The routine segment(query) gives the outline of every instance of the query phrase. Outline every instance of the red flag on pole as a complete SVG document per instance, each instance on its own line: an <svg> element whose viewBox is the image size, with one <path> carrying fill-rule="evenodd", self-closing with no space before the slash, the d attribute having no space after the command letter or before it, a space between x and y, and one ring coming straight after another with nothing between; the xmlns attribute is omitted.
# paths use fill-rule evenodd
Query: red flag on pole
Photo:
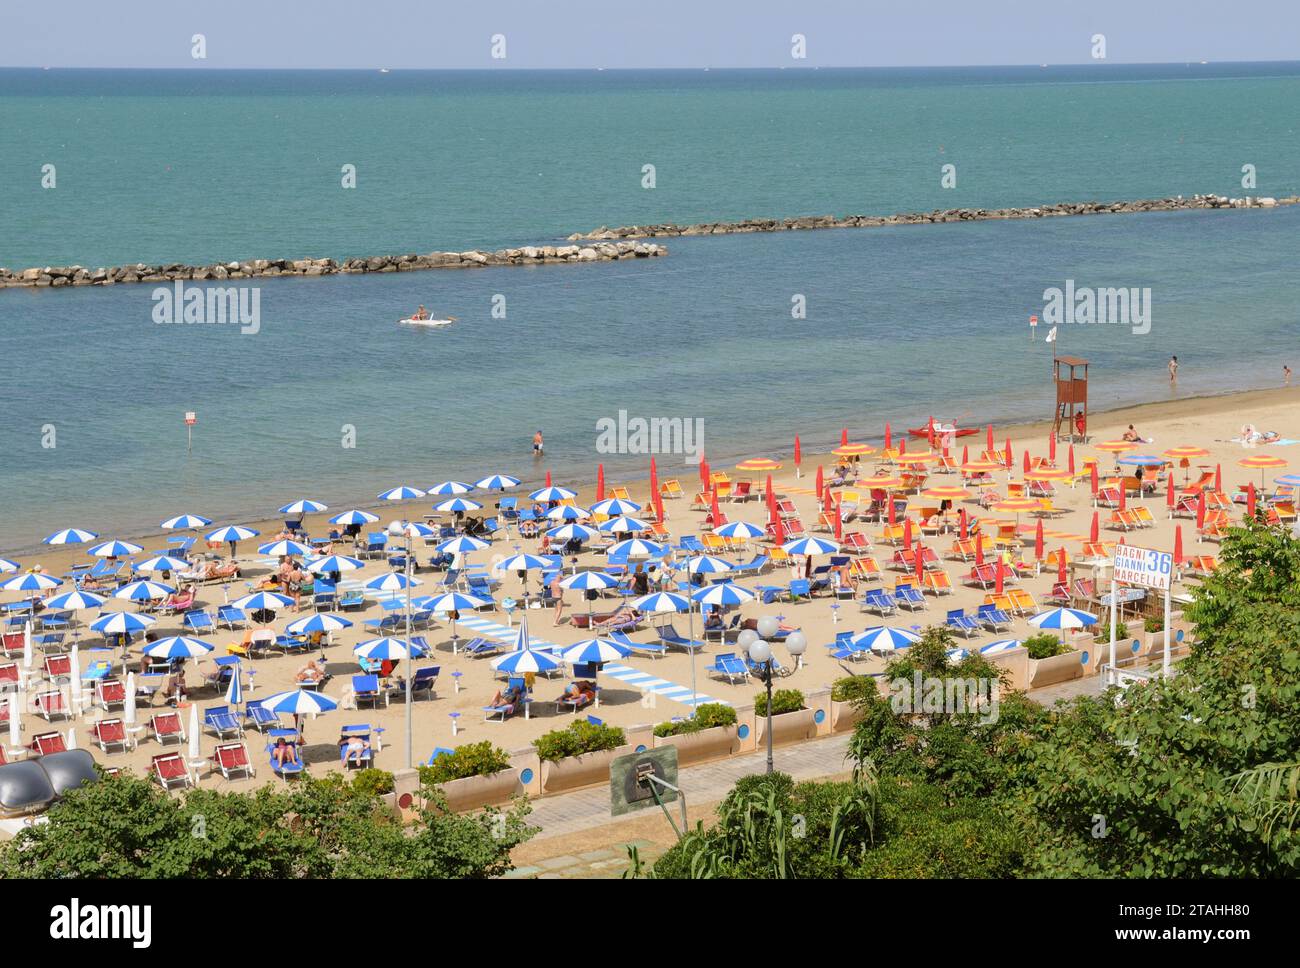
<svg viewBox="0 0 1300 968"><path fill-rule="evenodd" d="M1203 529L1206 515L1206 500L1205 491L1202 489L1199 494L1196 517L1196 523L1198 530Z"/></svg>
<svg viewBox="0 0 1300 968"><path fill-rule="evenodd" d="M1091 523L1089 542L1096 543L1099 541L1099 511L1094 511Z"/></svg>
<svg viewBox="0 0 1300 968"><path fill-rule="evenodd" d="M824 489L824 474L822 465L818 464L815 480L815 492L818 499L821 500Z"/></svg>
<svg viewBox="0 0 1300 968"><path fill-rule="evenodd" d="M596 500L600 501L604 499L605 489L605 475L603 463L598 465L596 491Z"/></svg>
<svg viewBox="0 0 1300 968"><path fill-rule="evenodd" d="M903 526L903 550L910 550L912 545L912 521L910 515L905 518Z"/></svg>
<svg viewBox="0 0 1300 968"><path fill-rule="evenodd" d="M1174 542L1173 560L1176 565L1180 565L1184 562L1183 539L1181 525L1176 526Z"/></svg>
<svg viewBox="0 0 1300 968"><path fill-rule="evenodd" d="M1044 531L1041 517L1037 522L1035 533L1035 560L1042 560L1044 553Z"/></svg>

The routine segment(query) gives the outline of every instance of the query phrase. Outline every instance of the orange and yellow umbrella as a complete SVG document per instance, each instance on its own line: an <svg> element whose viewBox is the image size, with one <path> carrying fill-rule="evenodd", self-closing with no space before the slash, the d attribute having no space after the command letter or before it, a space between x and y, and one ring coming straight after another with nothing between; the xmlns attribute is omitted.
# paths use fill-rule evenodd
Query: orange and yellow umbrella
<svg viewBox="0 0 1300 968"><path fill-rule="evenodd" d="M1096 449L1113 453L1122 453L1134 449L1138 446L1136 442L1117 440L1119 441L1107 441L1099 443L1095 445Z"/></svg>
<svg viewBox="0 0 1300 968"><path fill-rule="evenodd" d="M1203 458L1209 456L1209 451L1203 448L1194 446L1183 446L1168 449L1163 452L1163 456L1172 459L1186 459Z"/></svg>
<svg viewBox="0 0 1300 968"><path fill-rule="evenodd" d="M880 475L874 477L862 478L857 481L857 486L870 489L874 488L885 489L902 487L904 483L901 477L893 476Z"/></svg>
<svg viewBox="0 0 1300 968"><path fill-rule="evenodd" d="M740 462L736 465L736 469L740 471L775 471L781 469L783 465L779 462L768 458L751 458Z"/></svg>
<svg viewBox="0 0 1300 968"><path fill-rule="evenodd" d="M1024 475L1026 479L1038 481L1057 481L1073 479L1076 476L1067 469L1061 468L1053 468L1041 467Z"/></svg>
<svg viewBox="0 0 1300 968"><path fill-rule="evenodd" d="M921 495L925 497L946 500L958 500L967 498L970 496L968 491L964 488L956 486L945 485L928 488L922 491Z"/></svg>
<svg viewBox="0 0 1300 968"><path fill-rule="evenodd" d="M876 448L868 444L862 443L856 443L854 444L846 444L836 448L832 452L835 456L847 457L868 455L876 452Z"/></svg>
<svg viewBox="0 0 1300 968"><path fill-rule="evenodd" d="M1003 465L990 461L973 461L961 464L959 469L963 475L968 475L988 473L998 470L1003 469Z"/></svg>
<svg viewBox="0 0 1300 968"><path fill-rule="evenodd" d="M1264 486L1264 470L1269 469L1274 469L1288 466L1288 462L1280 457L1265 455L1255 455L1238 460L1238 465L1247 468L1258 468L1260 472L1260 485L1262 490Z"/></svg>
<svg viewBox="0 0 1300 968"><path fill-rule="evenodd" d="M1036 510L1042 507L1041 499L1022 497L1007 497L999 500L993 505L993 510L1000 512L1014 512L1018 514L1023 511Z"/></svg>

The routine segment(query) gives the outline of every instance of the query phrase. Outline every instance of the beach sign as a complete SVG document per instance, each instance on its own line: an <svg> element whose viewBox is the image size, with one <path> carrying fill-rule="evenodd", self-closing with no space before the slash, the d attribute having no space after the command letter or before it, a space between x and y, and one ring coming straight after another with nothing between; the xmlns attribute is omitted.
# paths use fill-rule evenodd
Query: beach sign
<svg viewBox="0 0 1300 968"><path fill-rule="evenodd" d="M185 412L184 422L189 426L193 426L196 422L196 413L192 411Z"/></svg>
<svg viewBox="0 0 1300 968"><path fill-rule="evenodd" d="M685 801L678 787L678 752L675 745L651 749L641 749L612 760L610 768L610 794L611 816L619 816L634 811L661 807L667 812L667 804L680 800L682 807L683 833L685 829Z"/></svg>
<svg viewBox="0 0 1300 968"><path fill-rule="evenodd" d="M1036 331L1038 324L1038 317L1036 314L1029 317L1029 322L1031 335L1031 339L1036 339Z"/></svg>
<svg viewBox="0 0 1300 968"><path fill-rule="evenodd" d="M192 452L192 428L195 424L197 419L195 411L186 411L184 417L184 421L187 428L187 453Z"/></svg>
<svg viewBox="0 0 1300 968"><path fill-rule="evenodd" d="M1114 554L1114 576L1117 581L1163 591L1170 591L1173 560L1172 554L1128 545L1117 545Z"/></svg>

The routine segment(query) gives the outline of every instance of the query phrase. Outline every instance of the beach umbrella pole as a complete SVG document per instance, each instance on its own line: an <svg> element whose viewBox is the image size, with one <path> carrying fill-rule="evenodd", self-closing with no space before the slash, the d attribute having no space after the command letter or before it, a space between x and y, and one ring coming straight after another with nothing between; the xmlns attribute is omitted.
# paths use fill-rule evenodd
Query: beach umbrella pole
<svg viewBox="0 0 1300 968"><path fill-rule="evenodd" d="M412 602L411 589L412 567L412 537L408 529L407 535L405 568L406 582L405 623L408 664L407 674L405 678L405 697L406 761L408 770L413 767L413 718L411 694L411 682L414 672L411 645Z"/></svg>

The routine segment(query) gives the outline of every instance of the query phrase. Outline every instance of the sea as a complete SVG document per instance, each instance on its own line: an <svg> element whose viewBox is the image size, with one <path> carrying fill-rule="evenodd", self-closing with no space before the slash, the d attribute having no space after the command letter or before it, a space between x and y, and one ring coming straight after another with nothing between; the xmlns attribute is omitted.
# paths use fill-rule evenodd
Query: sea
<svg viewBox="0 0 1300 968"><path fill-rule="evenodd" d="M1282 365L1300 366L1300 205L1273 209L1175 212L674 238L667 257L600 263L258 280L258 325L159 323L155 285L0 290L0 551L27 552L53 530L81 526L111 537L155 532L162 519L186 511L225 523L274 516L277 506L305 496L338 509L374 506L380 490L502 473L563 483L645 478L653 444L660 476L694 477L699 448L715 467L757 453L787 461L797 433L806 452L834 446L842 432L876 444L887 421L895 431L936 417L969 425L1051 417L1053 352L1089 359L1092 408L1282 384ZM580 71L175 71L0 69L0 264L11 268L356 256L546 244L601 226L997 207L1208 194L1286 197L1300 192L1300 63L920 69ZM1066 289L1129 289L1150 324L1062 322L1048 344L1047 293ZM696 428L689 454L680 434L602 440L601 428L620 421ZM418 304L457 321L437 330L398 325ZM1172 354L1182 363L1177 391L1170 391L1165 365ZM530 454L537 430L545 433L545 457Z"/></svg>

